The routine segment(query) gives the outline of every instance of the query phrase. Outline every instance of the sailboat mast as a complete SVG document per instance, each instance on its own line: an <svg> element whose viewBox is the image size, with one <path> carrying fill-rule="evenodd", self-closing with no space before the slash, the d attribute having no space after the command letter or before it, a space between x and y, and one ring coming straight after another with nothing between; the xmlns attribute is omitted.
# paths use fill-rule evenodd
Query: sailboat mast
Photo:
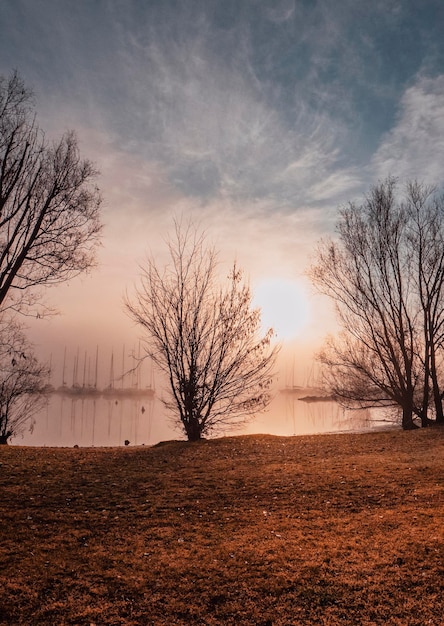
<svg viewBox="0 0 444 626"><path fill-rule="evenodd" d="M125 345L123 345L122 358L122 367L121 384L121 388L124 389L125 368Z"/></svg>
<svg viewBox="0 0 444 626"><path fill-rule="evenodd" d="M111 356L110 371L110 375L109 388L112 389L114 388L114 356L113 351L112 349Z"/></svg>
<svg viewBox="0 0 444 626"><path fill-rule="evenodd" d="M97 344L96 349L95 370L94 387L95 390L97 390L98 382L98 355L99 349Z"/></svg>
<svg viewBox="0 0 444 626"><path fill-rule="evenodd" d="M65 387L67 384L65 378L66 367L66 363L67 349L65 344L64 351L63 365L62 374L62 387Z"/></svg>
<svg viewBox="0 0 444 626"><path fill-rule="evenodd" d="M74 358L73 377L73 387L77 387L78 385L78 374L79 354L79 348L78 346L77 351L77 352Z"/></svg>
<svg viewBox="0 0 444 626"><path fill-rule="evenodd" d="M82 387L85 388L86 382L86 374L87 356L87 352L85 351L84 359L83 376L83 382Z"/></svg>

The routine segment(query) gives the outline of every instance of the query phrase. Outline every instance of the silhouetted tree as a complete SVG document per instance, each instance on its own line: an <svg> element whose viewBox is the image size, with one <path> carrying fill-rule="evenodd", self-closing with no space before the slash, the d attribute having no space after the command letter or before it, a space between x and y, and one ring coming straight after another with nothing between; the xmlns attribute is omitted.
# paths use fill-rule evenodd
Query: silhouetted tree
<svg viewBox="0 0 444 626"><path fill-rule="evenodd" d="M429 424L428 411L431 389L438 421L442 420L442 397L439 386L440 362L444 336L444 202L429 189L415 182L407 184L405 198L397 200L395 180L390 178L373 188L362 205L351 204L340 211L337 229L339 239L321 242L315 263L308 272L317 288L334 299L343 332L338 339L330 338L320 355L320 360L327 366L326 375L331 391L345 404L363 406L401 406L403 429L415 428L414 415L419 416L423 426Z"/></svg>
<svg viewBox="0 0 444 626"><path fill-rule="evenodd" d="M242 280L241 273L234 264L225 286L219 286L216 273L217 263L215 249L205 246L205 237L190 225L186 228L176 223L175 238L169 241L170 264L161 270L152 257L142 270L141 283L132 302L126 299L126 307L133 319L146 330L146 352L168 377L170 393L164 404L173 413L175 423L180 425L190 441L199 440L206 434L244 423L247 418L266 408L270 399L270 389L277 349L271 346L272 330L260 337L260 310L251 308L251 291Z"/></svg>
<svg viewBox="0 0 444 626"><path fill-rule="evenodd" d="M414 286L419 299L422 316L422 360L424 371L423 388L424 392L421 416L425 426L427 422L427 412L429 404L432 401L437 423L444 423L444 416L442 402L444 394L441 390L440 376L442 376L442 351L444 340L444 198L437 195L434 189L410 181L405 204L408 222L408 234L407 241L411 251Z"/></svg>
<svg viewBox="0 0 444 626"><path fill-rule="evenodd" d="M35 302L36 291L32 288L64 281L88 269L92 264L101 226L99 219L100 194L93 184L96 172L91 163L80 158L76 139L72 131L65 134L58 143L49 144L37 124L32 95L15 72L8 80L0 76L0 310L11 309L24 313Z"/></svg>
<svg viewBox="0 0 444 626"><path fill-rule="evenodd" d="M19 325L10 321L2 321L0 325L0 444L7 444L9 439L22 433L27 426L32 432L34 425L34 416L44 405L48 388L49 367L39 364L33 353L32 348Z"/></svg>

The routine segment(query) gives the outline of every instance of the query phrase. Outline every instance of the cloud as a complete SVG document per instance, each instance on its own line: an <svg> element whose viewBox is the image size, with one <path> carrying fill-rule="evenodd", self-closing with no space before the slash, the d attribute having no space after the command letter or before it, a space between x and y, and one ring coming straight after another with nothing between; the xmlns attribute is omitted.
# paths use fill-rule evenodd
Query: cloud
<svg viewBox="0 0 444 626"><path fill-rule="evenodd" d="M427 183L442 184L444 180L444 74L433 78L421 78L406 90L400 102L398 117L395 126L383 139L379 148L374 156L372 164L375 174L375 178L384 178L388 175L398 176L402 179L415 178Z"/></svg>
<svg viewBox="0 0 444 626"><path fill-rule="evenodd" d="M254 59L249 28L241 22L230 35L223 34L224 48L218 40L222 35L201 14L198 31L185 21L179 37L173 24L163 24L146 35L123 35L128 64L125 71L133 76L127 81L136 86L127 108L132 112L130 125L118 130L132 139L128 147L147 159L155 159L162 164L172 186L189 198L206 201L217 198L241 202L261 200L268 206L271 200L290 211L310 202L311 191L322 180L336 174L336 186L330 198L326 189L322 195L322 203L336 200L337 193L347 192L349 181L356 176L346 165L338 163L342 147L347 140L348 130L343 123L311 104L303 86L292 95L291 116L282 110L276 92L276 86L258 74ZM339 189L341 179L345 189ZM286 11L291 4L284 3Z"/></svg>
<svg viewBox="0 0 444 626"><path fill-rule="evenodd" d="M272 6L266 6L265 8L267 17L273 22L277 23L281 23L286 21L292 18L295 12L295 0L276 0Z"/></svg>
<svg viewBox="0 0 444 626"><path fill-rule="evenodd" d="M292 0L280 0L271 6L250 1L239 7L235 3L195 2L191 8L169 0L142 8L137 2L109 3L103 11L94 6L67 11L64 4L43 19L37 19L37 9L29 8L24 26L42 42L50 41L52 31L57 55L47 46L33 47L33 73L38 65L44 92L35 89L44 114L43 125L52 129L89 126L107 135L108 150L129 154L128 159L141 163L143 169L154 164L172 191L198 203L210 205L214 199L233 201L238 207L258 200L264 211L294 211L302 207L335 204L351 192L350 184L358 174L343 156L351 143L349 123L353 104L341 85L342 66L355 55L346 53L345 36L346 12L332 13L324 1L311 10ZM330 193L328 185L318 190L323 180L335 181ZM56 89L49 81L53 74L59 76Z"/></svg>

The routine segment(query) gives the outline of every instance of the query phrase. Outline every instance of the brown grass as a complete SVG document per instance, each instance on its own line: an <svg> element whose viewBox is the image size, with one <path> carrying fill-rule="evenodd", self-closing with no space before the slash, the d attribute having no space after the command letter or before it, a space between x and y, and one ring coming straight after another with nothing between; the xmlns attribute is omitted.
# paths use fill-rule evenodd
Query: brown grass
<svg viewBox="0 0 444 626"><path fill-rule="evenodd" d="M153 448L95 449L44 449L4 447L0 450L1 543L0 548L0 623L19 625L143 625L208 624L295 625L299 624L358 625L382 624L415 625L443 625L444 557L444 430L430 429L413 432L382 432L287 438L266 436L233 437L192 444L173 442Z"/></svg>

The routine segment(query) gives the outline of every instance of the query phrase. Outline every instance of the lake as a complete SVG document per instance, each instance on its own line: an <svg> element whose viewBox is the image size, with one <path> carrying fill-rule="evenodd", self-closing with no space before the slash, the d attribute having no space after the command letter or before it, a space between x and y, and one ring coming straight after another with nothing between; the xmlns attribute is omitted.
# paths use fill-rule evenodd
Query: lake
<svg viewBox="0 0 444 626"><path fill-rule="evenodd" d="M126 439L132 445L152 445L163 440L183 438L181 433L174 429L158 395L148 390L133 395L120 392L94 393L54 393L49 396L48 404L36 417L35 425L32 432L26 432L10 441L16 445L45 446L123 446ZM358 431L376 426L370 411L346 411L332 400L318 401L302 401L308 390L290 389L277 392L267 412L259 415L240 429L221 432L220 435L239 434L252 434L297 435L345 431Z"/></svg>

